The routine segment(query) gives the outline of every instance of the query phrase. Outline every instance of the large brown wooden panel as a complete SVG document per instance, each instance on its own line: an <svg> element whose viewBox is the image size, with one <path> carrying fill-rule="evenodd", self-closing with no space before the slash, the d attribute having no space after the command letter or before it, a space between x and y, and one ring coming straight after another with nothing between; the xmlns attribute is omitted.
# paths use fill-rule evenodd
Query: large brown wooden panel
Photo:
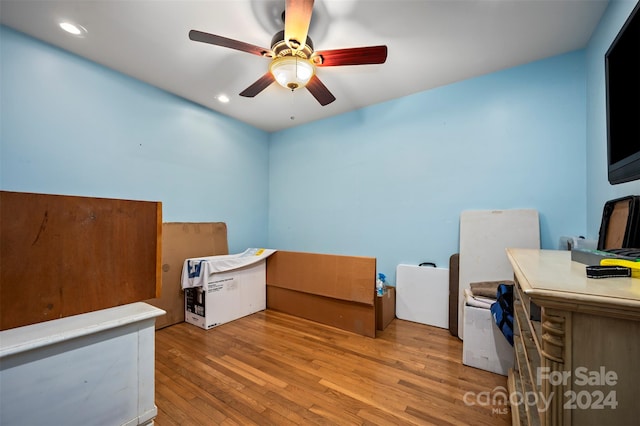
<svg viewBox="0 0 640 426"><path fill-rule="evenodd" d="M267 259L267 284L279 287L347 301L351 301L370 305L374 305L376 269L376 259L371 257L364 257L310 253L283 251L277 251Z"/></svg>
<svg viewBox="0 0 640 426"><path fill-rule="evenodd" d="M277 251L267 258L267 307L370 337L375 337L376 321L375 290L376 258L297 252Z"/></svg>
<svg viewBox="0 0 640 426"><path fill-rule="evenodd" d="M155 328L158 329L184 321L184 293L181 286L181 273L184 260L188 258L222 255L228 254L227 230L225 222L211 222L209 223L163 223L162 228L162 295L158 298L151 299L146 302L166 311L166 315L157 319Z"/></svg>
<svg viewBox="0 0 640 426"><path fill-rule="evenodd" d="M7 329L144 300L160 295L161 283L160 273L162 220L162 204L158 202L0 191L0 329Z"/></svg>
<svg viewBox="0 0 640 426"><path fill-rule="evenodd" d="M341 300L293 290L267 285L267 308L282 312L369 337L376 337L376 313L375 306Z"/></svg>

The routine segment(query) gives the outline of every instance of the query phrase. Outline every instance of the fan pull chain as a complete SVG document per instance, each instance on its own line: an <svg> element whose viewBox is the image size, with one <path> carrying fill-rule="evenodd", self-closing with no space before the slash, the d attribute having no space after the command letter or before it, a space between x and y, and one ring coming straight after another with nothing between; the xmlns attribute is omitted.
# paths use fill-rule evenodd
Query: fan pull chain
<svg viewBox="0 0 640 426"><path fill-rule="evenodd" d="M295 120L295 98L294 89L291 89L291 100L290 104L291 112L290 120Z"/></svg>

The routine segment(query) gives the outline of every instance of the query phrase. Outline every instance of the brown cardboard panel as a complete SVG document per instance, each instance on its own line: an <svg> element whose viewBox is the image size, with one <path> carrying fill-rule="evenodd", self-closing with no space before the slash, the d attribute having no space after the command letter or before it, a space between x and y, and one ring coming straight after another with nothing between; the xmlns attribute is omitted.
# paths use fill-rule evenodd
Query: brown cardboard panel
<svg viewBox="0 0 640 426"><path fill-rule="evenodd" d="M161 284L160 269L162 204L158 202L0 191L0 329L8 329L140 301L159 295Z"/></svg>
<svg viewBox="0 0 640 426"><path fill-rule="evenodd" d="M186 222L162 223L162 295L158 298L151 299L146 302L168 312L163 317L159 317L156 321L156 329L158 329L184 321L184 293L181 286L181 274L184 260L188 258L222 255L228 254L227 230L225 223L221 222L190 223Z"/></svg>
<svg viewBox="0 0 640 426"><path fill-rule="evenodd" d="M267 259L267 285L279 287L347 301L357 302L373 306L375 294L376 258L296 252L277 251Z"/></svg>
<svg viewBox="0 0 640 426"><path fill-rule="evenodd" d="M267 285L267 308L283 312L303 318L369 337L375 337L376 326L375 307L369 305L330 298L303 292Z"/></svg>
<svg viewBox="0 0 640 426"><path fill-rule="evenodd" d="M387 287L383 295L381 296L376 296L376 329L383 331L391 322L395 317L395 311L396 297L395 288L391 287Z"/></svg>

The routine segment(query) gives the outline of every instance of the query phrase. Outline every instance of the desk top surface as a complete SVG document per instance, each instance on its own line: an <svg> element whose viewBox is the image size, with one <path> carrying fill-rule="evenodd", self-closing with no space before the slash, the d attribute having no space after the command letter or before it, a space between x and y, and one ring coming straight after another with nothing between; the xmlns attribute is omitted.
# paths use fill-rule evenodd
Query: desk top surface
<svg viewBox="0 0 640 426"><path fill-rule="evenodd" d="M545 301L562 304L573 311L579 304L598 305L605 309L621 309L637 313L640 319L640 278L613 278L595 279L586 277L586 264L571 261L570 251L526 249L508 248L507 255L514 269L515 275L523 292L532 298L537 303L544 305Z"/></svg>

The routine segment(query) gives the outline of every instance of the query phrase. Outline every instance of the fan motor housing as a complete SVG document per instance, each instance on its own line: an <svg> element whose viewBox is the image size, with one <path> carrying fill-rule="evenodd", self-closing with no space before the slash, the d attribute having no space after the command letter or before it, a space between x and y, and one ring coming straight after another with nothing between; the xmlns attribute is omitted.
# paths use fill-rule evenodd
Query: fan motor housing
<svg viewBox="0 0 640 426"><path fill-rule="evenodd" d="M310 37L307 37L305 45L301 49L295 50L291 49L286 43L284 39L284 29L274 35L271 41L271 49L273 53L274 57L297 56L305 59L309 59L314 52L313 43Z"/></svg>

